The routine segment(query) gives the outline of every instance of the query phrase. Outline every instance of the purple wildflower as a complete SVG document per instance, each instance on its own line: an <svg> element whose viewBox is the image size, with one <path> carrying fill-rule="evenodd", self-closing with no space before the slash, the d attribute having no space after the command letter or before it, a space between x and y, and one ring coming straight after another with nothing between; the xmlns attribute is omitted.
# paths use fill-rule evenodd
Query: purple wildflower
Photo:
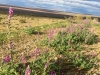
<svg viewBox="0 0 100 75"><path fill-rule="evenodd" d="M52 70L50 72L49 70L49 75L56 75L56 72Z"/></svg>
<svg viewBox="0 0 100 75"><path fill-rule="evenodd" d="M7 62L11 61L10 60L10 56L8 55L6 55L5 60Z"/></svg>
<svg viewBox="0 0 100 75"><path fill-rule="evenodd" d="M91 55L94 56L95 55L93 51L92 51Z"/></svg>
<svg viewBox="0 0 100 75"><path fill-rule="evenodd" d="M49 41L51 41L53 37L54 33L54 31L55 30L51 29L48 34Z"/></svg>
<svg viewBox="0 0 100 75"><path fill-rule="evenodd" d="M44 68L44 72L48 67L49 61L47 61Z"/></svg>
<svg viewBox="0 0 100 75"><path fill-rule="evenodd" d="M87 43L90 35L90 33L86 36L85 41L85 43Z"/></svg>
<svg viewBox="0 0 100 75"><path fill-rule="evenodd" d="M9 11L8 22L10 22L13 12L13 10L10 6Z"/></svg>
<svg viewBox="0 0 100 75"><path fill-rule="evenodd" d="M2 63L6 62L7 64L10 60L10 56L9 55L5 55L7 56L2 60Z"/></svg>
<svg viewBox="0 0 100 75"><path fill-rule="evenodd" d="M27 68L26 67L25 75L30 75L31 71L30 66L29 68L29 64Z"/></svg>
<svg viewBox="0 0 100 75"><path fill-rule="evenodd" d="M73 30L74 32L75 27L73 26L72 26L68 29L68 33L71 34L72 34Z"/></svg>
<svg viewBox="0 0 100 75"><path fill-rule="evenodd" d="M34 52L34 62L36 60L37 56L38 54L39 56L39 49L37 47Z"/></svg>
<svg viewBox="0 0 100 75"><path fill-rule="evenodd" d="M24 62L25 64L26 60L23 52L21 58L23 64Z"/></svg>
<svg viewBox="0 0 100 75"><path fill-rule="evenodd" d="M39 53L39 49L37 47L35 50L35 54L38 55Z"/></svg>
<svg viewBox="0 0 100 75"><path fill-rule="evenodd" d="M11 6L9 9L9 15L12 16L13 12L13 10Z"/></svg>

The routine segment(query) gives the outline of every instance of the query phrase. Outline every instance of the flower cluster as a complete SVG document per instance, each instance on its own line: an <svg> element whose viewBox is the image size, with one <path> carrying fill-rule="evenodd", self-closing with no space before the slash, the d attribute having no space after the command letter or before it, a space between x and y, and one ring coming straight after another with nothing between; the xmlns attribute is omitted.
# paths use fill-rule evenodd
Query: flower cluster
<svg viewBox="0 0 100 75"><path fill-rule="evenodd" d="M4 62L8 63L10 61L10 57L11 56L7 55L6 56L2 61L2 63L6 63Z"/></svg>
<svg viewBox="0 0 100 75"><path fill-rule="evenodd" d="M11 19L11 18L13 14L13 10L11 6L9 9L9 11L8 22L9 24Z"/></svg>
<svg viewBox="0 0 100 75"><path fill-rule="evenodd" d="M30 75L30 73L31 71L29 66L26 68L25 75Z"/></svg>

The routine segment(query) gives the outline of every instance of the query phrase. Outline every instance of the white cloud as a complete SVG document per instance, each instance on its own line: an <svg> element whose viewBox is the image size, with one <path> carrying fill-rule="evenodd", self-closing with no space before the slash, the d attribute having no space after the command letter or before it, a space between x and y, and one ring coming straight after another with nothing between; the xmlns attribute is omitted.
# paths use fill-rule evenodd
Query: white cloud
<svg viewBox="0 0 100 75"><path fill-rule="evenodd" d="M19 0L21 1L17 0L10 0L8 1L12 1L16 3L19 2L19 3L22 2L23 4L19 6L25 5L24 6L28 7L32 7L35 8L33 7L38 8L49 9L54 10L67 11L71 12L69 11L81 12L80 10L85 9L83 10L90 13L93 13L97 11L98 12L100 12L100 11L97 10L100 10L100 2L96 2L96 0L92 1L94 0L90 1L92 0ZM7 0L1 0L0 3L7 3ZM81 9L79 10L77 9Z"/></svg>

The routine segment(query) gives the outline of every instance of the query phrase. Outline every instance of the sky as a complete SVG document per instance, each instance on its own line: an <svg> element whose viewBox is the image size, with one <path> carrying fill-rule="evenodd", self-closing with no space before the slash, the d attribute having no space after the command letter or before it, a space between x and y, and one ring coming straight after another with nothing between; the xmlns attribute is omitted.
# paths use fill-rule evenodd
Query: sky
<svg viewBox="0 0 100 75"><path fill-rule="evenodd" d="M52 10L62 11L69 12L79 13L88 14L99 15L100 17L100 10L99 12L100 8L100 0L1 0L0 3L0 4L4 4L18 6L24 7L35 8L47 9Z"/></svg>

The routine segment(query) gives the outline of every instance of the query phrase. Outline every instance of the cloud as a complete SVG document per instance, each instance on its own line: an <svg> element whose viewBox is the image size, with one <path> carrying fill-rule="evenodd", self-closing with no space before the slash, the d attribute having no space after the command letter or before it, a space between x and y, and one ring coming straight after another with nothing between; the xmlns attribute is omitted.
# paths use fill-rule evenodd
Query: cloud
<svg viewBox="0 0 100 75"><path fill-rule="evenodd" d="M10 1L11 4L16 5L17 5L18 2L18 6L28 7L33 8L40 8L54 10L62 11L73 12L79 12L83 13L83 11L82 11L83 9L86 13L90 13L94 14L94 12L96 12L100 13L100 11L97 10L100 10L100 1L92 0L19 0L21 1L17 0L9 0L8 4ZM6 3L6 5L8 0L1 0L0 3Z"/></svg>

